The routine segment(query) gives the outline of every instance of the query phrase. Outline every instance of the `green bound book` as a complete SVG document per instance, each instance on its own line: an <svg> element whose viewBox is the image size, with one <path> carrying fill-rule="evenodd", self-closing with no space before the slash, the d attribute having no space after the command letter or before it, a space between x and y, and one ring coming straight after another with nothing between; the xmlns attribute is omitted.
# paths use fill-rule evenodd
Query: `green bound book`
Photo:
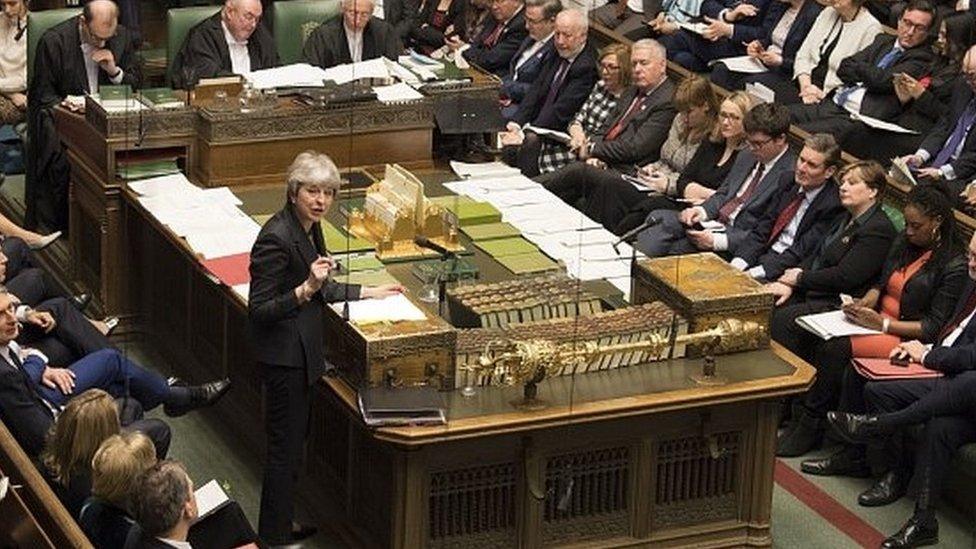
<svg viewBox="0 0 976 549"><path fill-rule="evenodd" d="M101 101L112 100L123 100L129 98L132 94L132 90L131 86L126 84L127 85L103 85L99 86L99 97Z"/></svg>
<svg viewBox="0 0 976 549"><path fill-rule="evenodd" d="M461 229L472 241L489 240L521 236L520 230L508 223L503 222L501 223L492 223L468 226Z"/></svg>
<svg viewBox="0 0 976 549"><path fill-rule="evenodd" d="M559 265L543 253L538 251L528 253L496 257L497 261L515 274L523 274L536 273L550 271L559 269Z"/></svg>
<svg viewBox="0 0 976 549"><path fill-rule="evenodd" d="M329 222L323 221L321 224L322 232L328 251L334 254L362 251L374 250L374 245L369 241L357 237L348 233Z"/></svg>
<svg viewBox="0 0 976 549"><path fill-rule="evenodd" d="M538 248L533 244L527 240L521 237L514 237L491 240L481 241L475 243L477 246L496 259L507 256L523 254L535 252L539 252Z"/></svg>
<svg viewBox="0 0 976 549"><path fill-rule="evenodd" d="M184 101L177 96L172 88L150 88L139 91L143 101L149 106L156 109L169 108L176 108L185 106Z"/></svg>
<svg viewBox="0 0 976 549"><path fill-rule="evenodd" d="M497 223L501 222L501 212L489 203L475 201L467 197L440 197L435 203L439 204L449 212L449 216L455 221L459 227L463 227L481 224L493 223Z"/></svg>

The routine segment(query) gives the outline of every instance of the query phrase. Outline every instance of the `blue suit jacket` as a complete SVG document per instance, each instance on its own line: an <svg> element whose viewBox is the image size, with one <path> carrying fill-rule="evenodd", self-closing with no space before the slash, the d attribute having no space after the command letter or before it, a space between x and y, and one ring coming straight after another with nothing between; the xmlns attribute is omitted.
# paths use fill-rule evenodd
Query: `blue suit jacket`
<svg viewBox="0 0 976 549"><path fill-rule="evenodd" d="M500 90L500 95L507 97L517 104L521 103L532 84L536 81L547 61L555 55L555 49L551 38L537 51L523 63L516 75L516 63L523 53L536 42L531 36L527 36L513 56L509 64L509 72L502 79Z"/></svg>
<svg viewBox="0 0 976 549"><path fill-rule="evenodd" d="M42 400L36 389L41 380L45 364L39 357L32 355L24 360L22 369L13 366L4 359L0 357L0 418L10 430L14 437L29 456L37 458L43 448L46 434L54 420L51 411Z"/></svg>

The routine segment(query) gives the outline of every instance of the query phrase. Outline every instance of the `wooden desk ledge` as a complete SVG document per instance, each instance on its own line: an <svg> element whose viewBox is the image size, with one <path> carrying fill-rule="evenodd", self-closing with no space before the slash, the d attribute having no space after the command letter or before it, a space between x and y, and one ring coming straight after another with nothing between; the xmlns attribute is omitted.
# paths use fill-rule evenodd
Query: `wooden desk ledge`
<svg viewBox="0 0 976 549"><path fill-rule="evenodd" d="M770 352L795 368L793 374L715 386L699 386L664 392L628 396L594 402L574 403L571 408L563 405L554 405L540 411L521 411L513 408L507 413L450 420L446 426L413 426L380 428L374 431L374 438L405 446L416 446L437 442L511 433L550 427L570 419L575 423L588 422L644 414L650 411L663 412L692 408L697 406L723 404L741 400L745 397L772 398L804 392L812 385L815 375L814 368L776 342L771 342ZM346 405L352 415L359 416L356 391L343 380L328 376L324 381ZM722 368L720 355L718 368L720 376ZM545 398L544 388L540 388L541 398Z"/></svg>

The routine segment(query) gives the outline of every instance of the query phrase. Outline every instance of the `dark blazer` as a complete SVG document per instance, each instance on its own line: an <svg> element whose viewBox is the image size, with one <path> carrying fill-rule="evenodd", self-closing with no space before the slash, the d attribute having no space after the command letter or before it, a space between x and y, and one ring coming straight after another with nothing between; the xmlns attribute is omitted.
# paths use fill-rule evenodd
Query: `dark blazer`
<svg viewBox="0 0 976 549"><path fill-rule="evenodd" d="M877 279L897 232L894 226L879 204L848 225L852 217L846 212L828 232L817 253L808 257L802 266L803 271L795 288L805 293L806 298L824 298L839 301L839 293L862 295Z"/></svg>
<svg viewBox="0 0 976 549"><path fill-rule="evenodd" d="M748 238L751 231L768 208L770 202L781 194L783 184L789 181L780 177L782 173L792 171L796 161L795 153L787 149L773 165L765 171L758 186L744 204L731 225L726 227L725 233L728 240L728 254L737 255L737 250ZM719 189L701 205L710 220L717 218L720 210L726 203L734 198L742 186L746 185L757 161L756 157L748 150L743 150L739 155Z"/></svg>
<svg viewBox="0 0 976 549"><path fill-rule="evenodd" d="M0 357L0 418L26 453L33 458L38 458L44 446L46 434L54 421L53 415L36 390L36 383L39 383L45 365L37 356L30 356L24 361L23 368L17 368Z"/></svg>
<svg viewBox="0 0 976 549"><path fill-rule="evenodd" d="M465 50L462 55L467 61L499 76L503 76L508 68L512 58L527 35L524 17L524 9L520 9L505 25L499 37L493 46L487 47L485 43L500 23L496 20L492 19L491 23L486 25L480 34L471 41L471 47Z"/></svg>
<svg viewBox="0 0 976 549"><path fill-rule="evenodd" d="M956 255L942 265L936 266L929 261L905 283L899 305L899 319L909 321L921 321L923 334L920 340L927 343L934 342L944 325L948 323L951 315L969 278L966 259L962 250L957 250ZM910 263L921 254L919 250L909 245L903 233L898 238L893 246L876 285L883 292L890 276L899 268Z"/></svg>
<svg viewBox="0 0 976 549"><path fill-rule="evenodd" d="M546 107L545 102L550 91L552 83L564 59L557 54L553 54L531 86L513 118L516 123L523 124L530 122L535 126L564 131L588 97L598 79L596 53L588 43L569 67L552 103Z"/></svg>
<svg viewBox="0 0 976 549"><path fill-rule="evenodd" d="M823 7L815 0L805 0L788 31L784 41L781 55L783 60L782 64L773 70L781 74L792 80L794 69L795 56ZM772 42L772 31L779 22L788 7L786 3L774 0L767 11L766 19L772 20L772 26L767 25L765 19L762 26L767 32L759 39L763 46L768 48Z"/></svg>
<svg viewBox="0 0 976 549"><path fill-rule="evenodd" d="M605 126L598 135L594 136L591 156L598 158L619 171L631 173L635 164L642 165L659 160L661 147L665 141L676 113L672 102L675 86L670 79L666 79L651 92L639 110L616 139L610 141L604 140L604 136L625 113L638 93L638 89L632 86L623 92Z"/></svg>
<svg viewBox="0 0 976 549"><path fill-rule="evenodd" d="M861 106L861 114L890 121L895 120L904 110L894 91L893 76L898 73L905 73L915 78L920 78L929 68L934 58L934 54L927 42L905 51L887 68L876 67L882 58L891 51L897 37L881 32L867 48L841 61L836 74L845 85L862 84L867 88ZM833 101L831 96L825 100Z"/></svg>
<svg viewBox="0 0 976 549"><path fill-rule="evenodd" d="M441 48L445 43L445 33L431 24L439 2L438 0L427 0L422 6L420 15L409 34L410 41L416 45L434 48ZM459 36L462 40L466 38L465 33L465 23L467 0L452 0L447 12L445 29L453 25L453 35Z"/></svg>
<svg viewBox="0 0 976 549"><path fill-rule="evenodd" d="M384 0L383 5L384 16L383 20L392 26L395 30L397 36L401 41L405 40L412 28L414 28L420 15L420 4L419 0Z"/></svg>
<svg viewBox="0 0 976 549"><path fill-rule="evenodd" d="M293 290L308 278L310 264L319 256L327 254L319 223L314 224L311 230L311 240L303 230L290 204L270 218L260 232L251 252L249 314L252 347L257 362L288 368L305 368L310 385L325 372L323 345L323 308L327 302L359 299L360 286L337 283L330 279L310 302L299 305Z"/></svg>
<svg viewBox="0 0 976 549"><path fill-rule="evenodd" d="M751 266L762 266L767 280L776 280L789 268L796 267L807 257L816 251L826 232L844 211L840 202L836 183L832 180L828 180L809 206L800 222L792 246L778 253L772 250L768 240L776 221L780 214L790 203L800 190L791 171L784 171L779 175L783 181L777 186L783 190L773 199L744 242L736 248L735 255L745 261Z"/></svg>
<svg viewBox="0 0 976 549"><path fill-rule="evenodd" d="M930 368L944 372L953 373L976 369L976 321L971 320L963 330L959 337L949 347L938 345L934 346L926 355L924 359L924 365ZM958 298L957 305L949 317L950 321L962 312L972 292L976 291L976 284L972 279L968 279L961 294Z"/></svg>
<svg viewBox="0 0 976 549"><path fill-rule="evenodd" d="M758 12L755 16L738 20L734 24L732 37L722 40L728 40L737 46L745 42L750 42L767 36L779 20L786 7L785 3L774 0L748 0L744 2L737 0L706 0L702 3L701 14L712 18L719 18L722 11L733 8L740 3L747 3L756 6Z"/></svg>
<svg viewBox="0 0 976 549"><path fill-rule="evenodd" d="M200 79L224 76L232 74L232 65L227 42L222 25L222 11L217 13L194 26L188 33L184 43L174 59L171 79L173 88L189 88L196 84ZM265 25L257 25L247 44L252 71L275 67L281 64L273 38Z"/></svg>
<svg viewBox="0 0 976 549"><path fill-rule="evenodd" d="M500 90L500 95L511 99L513 103L521 103L530 87L538 80L540 74L550 59L558 57L551 37L547 42L519 67L517 75L515 71L517 62L525 50L532 46L537 41L528 35L510 60L508 73L502 79Z"/></svg>
<svg viewBox="0 0 976 549"><path fill-rule="evenodd" d="M303 61L322 68L327 68L352 62L342 17L340 15L319 25L306 40L302 55ZM394 29L389 23L372 16L363 32L363 61L380 57L396 60L403 50L403 46Z"/></svg>
<svg viewBox="0 0 976 549"><path fill-rule="evenodd" d="M938 123L939 119L947 113L957 87L960 83L965 85L965 79L958 74L958 70L945 67L936 71L930 71L931 80L929 85L917 99L911 101L896 121L898 125L921 132L924 137Z"/></svg>
<svg viewBox="0 0 976 549"><path fill-rule="evenodd" d="M95 547L97 549L115 549L124 547L127 537L135 522L125 511L95 496L91 496L82 505L78 523L82 530Z"/></svg>
<svg viewBox="0 0 976 549"><path fill-rule="evenodd" d="M958 121L962 116L969 103L975 97L972 89L964 79L960 78L954 89L948 111L925 136L919 148L928 152L931 160L935 158L951 135ZM962 190L960 186L969 182L976 174L976 134L971 128L964 141L963 146L958 157L950 163L955 173L955 179L961 183L956 193Z"/></svg>

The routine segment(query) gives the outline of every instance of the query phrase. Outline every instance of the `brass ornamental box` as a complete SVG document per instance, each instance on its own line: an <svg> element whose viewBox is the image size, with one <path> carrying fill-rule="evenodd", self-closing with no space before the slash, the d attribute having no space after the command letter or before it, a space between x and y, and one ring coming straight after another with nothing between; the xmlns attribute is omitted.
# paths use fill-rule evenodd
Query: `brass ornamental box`
<svg viewBox="0 0 976 549"><path fill-rule="evenodd" d="M359 324L345 320L342 314L331 307L326 307L324 325L326 343L325 347L326 359L336 367L341 375L355 387L388 384L392 386L426 384L441 388L452 388L455 377L455 352L457 331L442 319L428 313L425 321L405 321Z"/></svg>
<svg viewBox="0 0 976 549"><path fill-rule="evenodd" d="M634 263L632 270L634 285L632 300L635 305L659 300L676 310L689 321L688 332L697 332L713 328L722 320L730 317L759 323L765 330L760 347L768 347L770 319L775 297L764 291L762 285L743 272L739 271L712 252L640 260ZM689 355L694 356L698 354L694 348L689 348ZM750 348L738 348L734 351L753 350Z"/></svg>

